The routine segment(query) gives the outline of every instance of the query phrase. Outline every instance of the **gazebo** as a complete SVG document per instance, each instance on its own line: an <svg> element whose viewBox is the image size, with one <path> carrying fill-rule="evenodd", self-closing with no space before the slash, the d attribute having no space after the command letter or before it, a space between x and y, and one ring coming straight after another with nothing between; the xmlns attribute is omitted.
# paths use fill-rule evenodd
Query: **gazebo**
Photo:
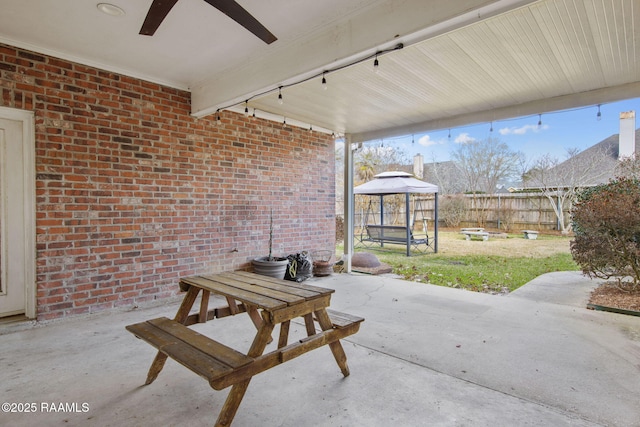
<svg viewBox="0 0 640 427"><path fill-rule="evenodd" d="M354 188L354 194L367 195L372 196L376 195L380 197L380 225L367 225L368 240L377 242L381 244L388 243L406 243L406 255L411 256L411 247L418 244L425 243L428 247L432 247L436 254L438 250L438 186L419 180L409 173L398 171L390 171L375 175L374 179ZM414 239L410 214L410 194L435 194L433 246L429 243L428 239ZM384 220L383 196L396 194L405 194L405 227L385 225Z"/></svg>

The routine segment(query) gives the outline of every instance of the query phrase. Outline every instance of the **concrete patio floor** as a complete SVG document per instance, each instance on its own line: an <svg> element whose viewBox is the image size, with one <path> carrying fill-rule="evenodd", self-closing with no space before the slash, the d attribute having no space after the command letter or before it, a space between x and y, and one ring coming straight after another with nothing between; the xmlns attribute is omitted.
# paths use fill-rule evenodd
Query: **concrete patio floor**
<svg viewBox="0 0 640 427"><path fill-rule="evenodd" d="M323 347L254 377L236 416L233 426L558 426L640 426L640 318L584 309L590 291L597 285L576 272L546 274L507 296L494 296L403 281L389 277L339 274L312 280L312 284L336 289L330 308L365 317L359 333L343 341L352 375L344 379L328 348ZM229 390L216 391L190 371L170 360L153 385L142 386L156 350L123 329L126 325L161 316L174 317L178 303L59 321L43 325L17 324L0 326L0 389L3 403L35 404L35 413L0 413L0 426L212 426ZM248 349L254 330L248 316L242 315L193 327L241 350ZM72 412L45 412L46 407L59 409L59 403L70 404ZM291 327L292 333L304 334L304 323L296 321Z"/></svg>

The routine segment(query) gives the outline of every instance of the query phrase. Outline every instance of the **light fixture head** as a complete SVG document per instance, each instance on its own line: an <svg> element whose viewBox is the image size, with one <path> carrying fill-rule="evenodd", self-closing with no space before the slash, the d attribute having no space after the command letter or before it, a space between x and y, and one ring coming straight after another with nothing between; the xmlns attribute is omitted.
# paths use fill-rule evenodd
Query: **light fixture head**
<svg viewBox="0 0 640 427"><path fill-rule="evenodd" d="M600 121L602 117L601 111L600 110L601 104L598 104L597 119L597 121Z"/></svg>
<svg viewBox="0 0 640 427"><path fill-rule="evenodd" d="M98 3L96 6L99 11L108 15L113 16L123 16L125 15L125 11L121 8L115 5L108 3Z"/></svg>
<svg viewBox="0 0 640 427"><path fill-rule="evenodd" d="M255 118L256 118L256 110L254 107L252 117Z"/></svg>
<svg viewBox="0 0 640 427"><path fill-rule="evenodd" d="M244 114L246 118L249 114L248 104L248 100L246 101L245 102L245 107Z"/></svg>
<svg viewBox="0 0 640 427"><path fill-rule="evenodd" d="M541 114L539 114L539 118L538 125L537 123L538 128L541 128L542 126Z"/></svg>
<svg viewBox="0 0 640 427"><path fill-rule="evenodd" d="M378 73L379 69L379 63L378 56L377 52L375 57L374 64L374 72Z"/></svg>
<svg viewBox="0 0 640 427"><path fill-rule="evenodd" d="M323 72L322 82L322 86L323 90L327 90L327 83L326 76L326 72L327 71Z"/></svg>
<svg viewBox="0 0 640 427"><path fill-rule="evenodd" d="M282 105L283 103L283 99L281 91L282 86L277 89L279 90L278 99L278 104Z"/></svg>
<svg viewBox="0 0 640 427"><path fill-rule="evenodd" d="M491 122L489 131L492 132L493 132L493 126L492 122Z"/></svg>

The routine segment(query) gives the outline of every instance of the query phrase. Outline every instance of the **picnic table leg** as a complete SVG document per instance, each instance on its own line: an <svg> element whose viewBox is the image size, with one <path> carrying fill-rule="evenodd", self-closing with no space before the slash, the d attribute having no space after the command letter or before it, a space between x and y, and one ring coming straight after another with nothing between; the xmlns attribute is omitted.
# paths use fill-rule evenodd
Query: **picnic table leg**
<svg viewBox="0 0 640 427"><path fill-rule="evenodd" d="M247 389L251 379L250 378L232 386L232 387L222 408L215 425L217 427L225 427L230 426ZM247 355L254 358L262 355L267 344L271 339L271 334L274 328L274 324L263 320L258 332Z"/></svg>
<svg viewBox="0 0 640 427"><path fill-rule="evenodd" d="M188 290L174 319L176 321L184 324L195 301L200 290L198 287L191 286ZM167 359L167 355L161 352L158 352L149 370L145 384L145 385L149 385L155 380L162 369Z"/></svg>
<svg viewBox="0 0 640 427"><path fill-rule="evenodd" d="M304 317L305 325L308 337L316 334L316 331L312 313L307 314L302 317Z"/></svg>
<svg viewBox="0 0 640 427"><path fill-rule="evenodd" d="M278 349L279 349L287 345L288 341L288 337L290 325L290 321L288 320L283 322L280 325L280 332L278 344Z"/></svg>
<svg viewBox="0 0 640 427"><path fill-rule="evenodd" d="M331 350L337 363L345 377L349 375L350 373L348 368L346 355L341 344L339 340L328 344ZM333 325L325 309L323 309L316 311L315 315L323 331L329 330L333 329Z"/></svg>
<svg viewBox="0 0 640 427"><path fill-rule="evenodd" d="M257 330L260 330L264 322L260 314L255 306L247 306L247 312L249 315ZM267 344L272 342L272 338L270 335Z"/></svg>

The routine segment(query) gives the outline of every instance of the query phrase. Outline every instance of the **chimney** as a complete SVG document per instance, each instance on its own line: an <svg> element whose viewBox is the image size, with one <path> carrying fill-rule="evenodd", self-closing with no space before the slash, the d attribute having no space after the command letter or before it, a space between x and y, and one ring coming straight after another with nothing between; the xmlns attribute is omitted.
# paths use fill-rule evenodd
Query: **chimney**
<svg viewBox="0 0 640 427"><path fill-rule="evenodd" d="M620 112L620 122L619 145L619 160L635 157L635 111Z"/></svg>
<svg viewBox="0 0 640 427"><path fill-rule="evenodd" d="M424 163L423 156L420 154L416 154L414 157L413 172L414 176L415 176L420 179L422 179L424 174Z"/></svg>

